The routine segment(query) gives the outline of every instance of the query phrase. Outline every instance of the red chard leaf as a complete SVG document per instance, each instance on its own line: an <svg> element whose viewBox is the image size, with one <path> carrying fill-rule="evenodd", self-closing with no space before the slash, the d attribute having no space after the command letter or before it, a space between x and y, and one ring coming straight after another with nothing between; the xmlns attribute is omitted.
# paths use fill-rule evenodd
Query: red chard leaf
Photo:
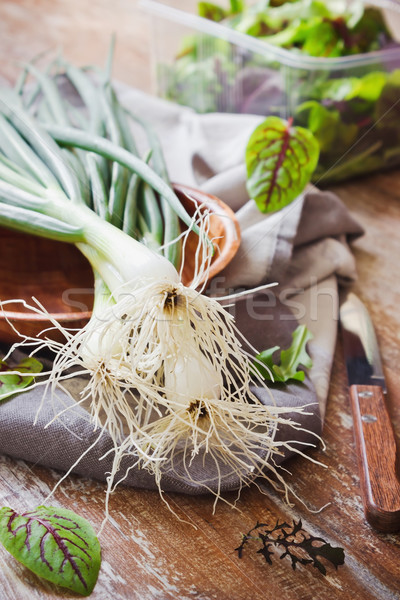
<svg viewBox="0 0 400 600"><path fill-rule="evenodd" d="M309 181L318 162L319 154L319 144L311 132L301 127L292 127L292 119L285 121L278 117L271 116L258 126L250 137L246 150L247 182L247 190L250 196L256 203L262 213L274 212L281 209L290 203L302 192Z"/></svg>
<svg viewBox="0 0 400 600"><path fill-rule="evenodd" d="M14 556L19 562L39 576L57 585L67 588L84 596L88 596L92 591L96 583L101 561L101 554L100 545L92 527L85 519L77 515L72 511L61 508L40 506L32 511L24 513L19 513L8 507L0 508L0 541L8 552Z"/></svg>

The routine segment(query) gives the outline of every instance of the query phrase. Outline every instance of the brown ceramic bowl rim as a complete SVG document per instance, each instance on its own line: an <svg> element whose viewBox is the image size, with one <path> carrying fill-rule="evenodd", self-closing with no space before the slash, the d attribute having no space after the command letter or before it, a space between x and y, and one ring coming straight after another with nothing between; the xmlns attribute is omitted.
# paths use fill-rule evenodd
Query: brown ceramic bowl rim
<svg viewBox="0 0 400 600"><path fill-rule="evenodd" d="M217 246L217 258L211 263L210 268L206 276L209 281L225 267L226 267L236 254L239 247L241 238L240 227L234 212L227 204L215 196L194 188L190 187L186 185L173 183L175 191L180 192L188 197L200 194L207 198L206 207L212 210L215 215L223 218L225 244L221 251ZM222 209L224 215L218 215Z"/></svg>

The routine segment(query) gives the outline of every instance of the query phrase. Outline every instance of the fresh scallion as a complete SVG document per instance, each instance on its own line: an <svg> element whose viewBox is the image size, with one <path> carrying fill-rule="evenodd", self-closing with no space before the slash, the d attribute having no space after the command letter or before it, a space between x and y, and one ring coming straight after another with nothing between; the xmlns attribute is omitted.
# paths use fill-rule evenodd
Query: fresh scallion
<svg viewBox="0 0 400 600"><path fill-rule="evenodd" d="M66 99L63 111L59 110L60 90L35 68L28 69L31 75L36 76L43 91L43 101L52 107L52 122L40 123L40 111L36 108L33 116L24 103L23 85L20 94L0 92L0 126L8 143L0 147L0 225L76 244L92 265L96 283L93 316L85 327L75 334L65 330L66 345L48 341L49 348L57 351L49 384L62 384L65 372L77 365L90 376L81 398L89 398L93 426L109 433L113 442L113 466L108 481L108 494L124 476L120 471L122 459L128 456L132 463L152 472L161 492L163 485L162 476L169 472L186 481L209 488L202 474L204 463L214 474L213 492L220 498L226 480L236 477L240 487L259 475L271 481L271 471L276 477L274 485L286 488L281 475L276 473L271 455L278 453L285 444L273 442L278 423L285 422L287 409L262 405L252 390L252 382L265 387L261 376L255 373L233 319L217 300L199 293L195 285L208 270L212 246L207 237L209 216L200 212L196 224L188 215L170 186L160 146L156 142L150 161L155 160L156 170L132 152L135 147L130 135L120 132L121 119L127 116L110 87L107 94L102 81L97 95L95 85L85 72L60 62L88 111L89 130L72 127L64 116L72 113ZM178 218L199 235L194 283L185 288L175 267L158 249L174 243L174 260L179 254L176 238ZM118 189L117 175L127 178ZM154 133L147 128L149 140L154 140ZM150 244L139 243L143 237ZM195 461L200 468L190 468Z"/></svg>

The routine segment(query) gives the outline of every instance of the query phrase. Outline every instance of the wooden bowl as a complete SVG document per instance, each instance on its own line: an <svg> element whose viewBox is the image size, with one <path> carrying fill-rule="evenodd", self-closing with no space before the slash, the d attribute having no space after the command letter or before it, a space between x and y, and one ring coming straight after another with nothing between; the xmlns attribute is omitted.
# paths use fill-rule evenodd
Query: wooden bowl
<svg viewBox="0 0 400 600"><path fill-rule="evenodd" d="M45 239L0 228L1 241L0 264L0 301L23 299L32 306L32 297L36 298L54 319L65 327L76 329L83 327L90 317L93 304L93 277L90 265L74 245ZM239 227L233 212L228 206L217 198L195 189L175 184L174 189L188 213L192 216L199 205L210 211L211 215L210 235L215 241L216 250L212 261L208 279L212 278L229 263L237 251L240 241ZM43 315L36 314L19 303L6 304L0 315L0 342L12 343L20 339L11 326L10 321L21 334L36 337L45 329L51 327L50 321ZM194 252L198 239L197 235L191 233L187 242L182 279L186 285L192 280L194 267ZM60 339L58 332L52 331L45 334L53 339Z"/></svg>

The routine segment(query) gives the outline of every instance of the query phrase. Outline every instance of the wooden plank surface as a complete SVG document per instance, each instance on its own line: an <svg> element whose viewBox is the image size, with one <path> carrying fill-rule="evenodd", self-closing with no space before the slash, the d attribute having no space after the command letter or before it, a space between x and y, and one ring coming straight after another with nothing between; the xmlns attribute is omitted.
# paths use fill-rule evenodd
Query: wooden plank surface
<svg viewBox="0 0 400 600"><path fill-rule="evenodd" d="M156 493L120 487L111 500L111 518L102 537L103 563L98 583L92 596L96 600L255 600L278 599L282 600L391 599L400 598L400 536L376 533L364 522L343 360L339 341L336 350L324 434L327 450L315 454L328 468L322 469L301 458L290 461L291 485L309 508L317 509L330 501L330 506L316 515L297 501L292 509L268 489L265 496L255 488L245 489L235 511L221 503L212 515L212 498L168 494L168 499L181 520L177 520ZM119 40L115 64L115 76L148 91L150 85L147 19L139 11L135 0L3 0L0 4L0 72L12 80L17 70L16 64L51 46L62 45L67 58L78 64L103 61L111 32L118 31ZM400 173L395 171L337 186L336 191L365 227L367 233L354 246L360 277L356 289L370 308L380 342L389 390L389 409L397 436L400 432L399 368L400 296L399 262L400 256ZM262 557L247 550L240 561L234 551L244 533L259 520L273 523L279 518L287 520L301 518L306 530L346 549L346 564L337 571L329 567L326 578L309 566L293 571L288 560L274 557L274 567L267 565ZM58 479L59 473L0 456L0 504L22 509L41 504ZM0 598L10 600L33 600L72 596L42 582L0 548ZM101 484L72 476L56 492L53 501L86 516L98 529L103 518L104 488Z"/></svg>

